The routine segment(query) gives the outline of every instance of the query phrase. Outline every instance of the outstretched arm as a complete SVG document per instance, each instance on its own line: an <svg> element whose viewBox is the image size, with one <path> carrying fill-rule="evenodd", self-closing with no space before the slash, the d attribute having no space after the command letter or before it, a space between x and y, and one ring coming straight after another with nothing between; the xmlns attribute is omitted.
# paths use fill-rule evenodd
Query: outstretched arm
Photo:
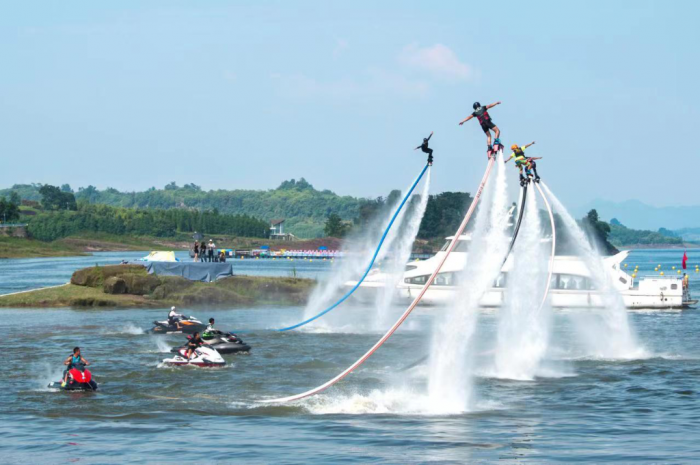
<svg viewBox="0 0 700 465"><path fill-rule="evenodd" d="M538 160L543 158L541 157L531 157L528 159L533 160Z"/></svg>
<svg viewBox="0 0 700 465"><path fill-rule="evenodd" d="M473 118L473 115L471 115L469 116L460 122L459 125L463 125L466 122Z"/></svg>
<svg viewBox="0 0 700 465"><path fill-rule="evenodd" d="M501 101L498 101L496 102L486 106L486 108L487 110L492 108L502 103Z"/></svg>
<svg viewBox="0 0 700 465"><path fill-rule="evenodd" d="M420 145L413 150L417 150L421 148L423 146L421 145Z"/></svg>
<svg viewBox="0 0 700 465"><path fill-rule="evenodd" d="M535 141L531 142L531 143L524 146L526 148L527 148L535 144Z"/></svg>
<svg viewBox="0 0 700 465"><path fill-rule="evenodd" d="M435 131L431 131L431 133L427 139L429 141L432 136L434 132Z"/></svg>
<svg viewBox="0 0 700 465"><path fill-rule="evenodd" d="M515 156L513 152L510 157L503 162L505 163L509 163L507 162L514 158L514 157Z"/></svg>

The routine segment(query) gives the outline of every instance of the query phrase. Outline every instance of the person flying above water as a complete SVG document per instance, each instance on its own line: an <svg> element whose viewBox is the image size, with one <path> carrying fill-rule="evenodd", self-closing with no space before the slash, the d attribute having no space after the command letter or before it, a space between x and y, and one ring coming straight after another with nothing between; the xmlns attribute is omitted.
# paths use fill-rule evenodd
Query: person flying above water
<svg viewBox="0 0 700 465"><path fill-rule="evenodd" d="M511 146L512 151L511 156L503 163L507 163L510 159L514 159L515 165L520 171L521 186L529 177L532 177L534 171L534 178L535 182L539 182L540 178L536 170L536 164L535 160L541 159L541 157L531 157L529 158L525 157L525 150L536 143L534 140L533 142L524 146L518 146L516 143ZM523 167L525 170L525 176L523 176Z"/></svg>
<svg viewBox="0 0 700 465"><path fill-rule="evenodd" d="M74 347L72 356L68 356L64 363L67 367L65 371L64 377L61 384L62 388L66 386L69 370L75 366L82 364L86 366L90 364L88 361L81 356L80 347Z"/></svg>
<svg viewBox="0 0 700 465"><path fill-rule="evenodd" d="M484 107L478 102L473 103L474 112L469 116L460 122L459 125L462 125L473 118L477 118L480 124L482 129L487 136L487 153L490 157L494 152L498 150L498 145L502 151L503 146L500 140L500 129L494 124L488 111L490 109L502 103L499 101ZM493 148L491 142L491 130L494 131L495 138Z"/></svg>
<svg viewBox="0 0 700 465"><path fill-rule="evenodd" d="M428 163L431 167L432 166L433 160L433 151L428 145L429 141L433 134L433 132L431 132L431 133L428 137L423 139L423 143L419 146L414 149L414 150L421 149L422 151L423 152L428 154Z"/></svg>

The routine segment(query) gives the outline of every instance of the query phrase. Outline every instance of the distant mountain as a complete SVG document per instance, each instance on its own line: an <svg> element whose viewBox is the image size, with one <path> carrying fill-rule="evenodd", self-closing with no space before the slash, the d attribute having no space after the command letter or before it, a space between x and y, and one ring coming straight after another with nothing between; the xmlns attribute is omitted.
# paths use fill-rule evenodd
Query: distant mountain
<svg viewBox="0 0 700 465"><path fill-rule="evenodd" d="M675 230L685 228L695 228L700 227L700 206L660 207L653 207L637 200L618 202L597 199L575 210L577 217L583 216L592 209L596 209L601 219L605 221L609 221L614 218L629 228L656 231L660 228Z"/></svg>

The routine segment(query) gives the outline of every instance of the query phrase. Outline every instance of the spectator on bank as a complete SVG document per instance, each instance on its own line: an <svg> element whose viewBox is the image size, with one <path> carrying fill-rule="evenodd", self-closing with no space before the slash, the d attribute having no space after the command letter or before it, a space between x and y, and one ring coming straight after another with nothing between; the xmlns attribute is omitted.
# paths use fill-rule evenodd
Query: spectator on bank
<svg viewBox="0 0 700 465"><path fill-rule="evenodd" d="M209 263L214 261L214 251L216 247L212 239L210 239L208 245L207 244L208 254L208 259Z"/></svg>
<svg viewBox="0 0 700 465"><path fill-rule="evenodd" d="M226 255L224 250L221 250L219 253L219 260L221 263L225 263L226 261Z"/></svg>
<svg viewBox="0 0 700 465"><path fill-rule="evenodd" d="M200 255L199 255L201 263L206 261L206 254L207 250L206 249L206 245L204 241L201 241L200 246Z"/></svg>
<svg viewBox="0 0 700 465"><path fill-rule="evenodd" d="M194 249L194 262L197 262L199 258L199 244L196 240L194 243L193 251Z"/></svg>

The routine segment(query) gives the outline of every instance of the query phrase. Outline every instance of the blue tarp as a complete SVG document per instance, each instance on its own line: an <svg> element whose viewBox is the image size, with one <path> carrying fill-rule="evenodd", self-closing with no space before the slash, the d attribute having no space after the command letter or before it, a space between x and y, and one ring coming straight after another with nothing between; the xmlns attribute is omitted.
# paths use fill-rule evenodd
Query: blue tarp
<svg viewBox="0 0 700 465"><path fill-rule="evenodd" d="M233 269L232 264L227 263L207 262L154 262L146 262L144 265L147 269L149 274L154 274L162 276L180 276L193 281L210 282L225 277L233 275Z"/></svg>

